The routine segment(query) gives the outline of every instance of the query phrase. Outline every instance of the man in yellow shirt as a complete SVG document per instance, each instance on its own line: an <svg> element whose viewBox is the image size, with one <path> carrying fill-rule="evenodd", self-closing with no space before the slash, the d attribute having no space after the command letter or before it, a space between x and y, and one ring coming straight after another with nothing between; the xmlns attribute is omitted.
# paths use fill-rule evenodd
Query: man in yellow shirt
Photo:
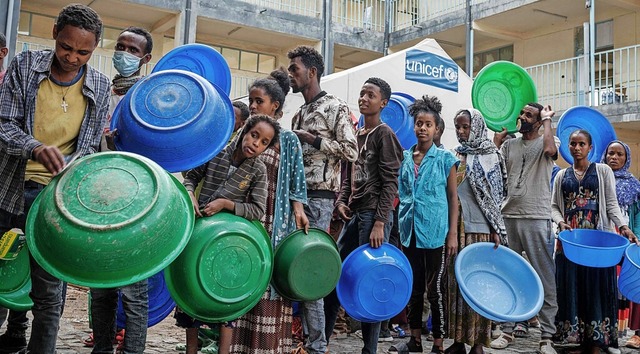
<svg viewBox="0 0 640 354"><path fill-rule="evenodd" d="M87 64L101 37L102 21L95 11L85 5L73 4L62 8L51 31L56 44L54 50L26 51L18 54L11 62L0 87L0 234L14 227L24 228L26 216L34 200L54 176L61 172L69 159L97 152L108 108L109 79ZM27 353L54 354L63 302L63 283L48 273L31 258L31 271L32 289L30 295L34 303L32 310L34 318Z"/></svg>

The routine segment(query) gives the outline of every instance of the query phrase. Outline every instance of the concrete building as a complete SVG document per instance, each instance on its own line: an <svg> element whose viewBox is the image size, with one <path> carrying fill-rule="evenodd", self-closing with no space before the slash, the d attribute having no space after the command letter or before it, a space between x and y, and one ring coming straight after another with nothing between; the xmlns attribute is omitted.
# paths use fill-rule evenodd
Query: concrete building
<svg viewBox="0 0 640 354"><path fill-rule="evenodd" d="M115 39L122 28L133 24L149 29L155 38L154 56L156 60L177 45L195 42L211 45L222 53L232 70L232 98L245 95L248 84L279 66L288 64L287 51L299 44L313 45L324 53L328 73L341 71L409 47L426 38L434 38L471 78L484 66L496 60L510 60L525 68L536 83L540 103L549 104L560 113L568 108L580 104L596 107L614 123L619 137L632 145L635 154L634 173L639 176L640 108L640 0L310 0L76 0L91 6L102 16L105 26L104 36L91 64L113 77L110 57ZM71 0L3 0L0 5L0 27L8 33L12 51L52 46L51 29L55 14Z"/></svg>

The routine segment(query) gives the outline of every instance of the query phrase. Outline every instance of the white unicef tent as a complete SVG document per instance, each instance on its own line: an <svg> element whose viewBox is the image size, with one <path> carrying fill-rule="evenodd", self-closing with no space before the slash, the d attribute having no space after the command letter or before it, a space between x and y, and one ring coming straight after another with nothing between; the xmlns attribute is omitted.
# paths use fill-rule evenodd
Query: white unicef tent
<svg viewBox="0 0 640 354"><path fill-rule="evenodd" d="M434 95L439 98L443 105L442 116L447 126L441 141L448 150L458 145L453 124L453 116L459 109L472 107L471 98L472 79L461 69L450 58L434 39L426 39L410 48L332 75L321 78L321 89L346 101L357 118L359 115L357 102L360 90L364 82L370 77L380 77L389 83L393 92L402 92L418 98L425 94ZM304 100L301 94L289 93L284 106L284 113L281 123L284 128L291 128L291 119L300 106L304 104Z"/></svg>

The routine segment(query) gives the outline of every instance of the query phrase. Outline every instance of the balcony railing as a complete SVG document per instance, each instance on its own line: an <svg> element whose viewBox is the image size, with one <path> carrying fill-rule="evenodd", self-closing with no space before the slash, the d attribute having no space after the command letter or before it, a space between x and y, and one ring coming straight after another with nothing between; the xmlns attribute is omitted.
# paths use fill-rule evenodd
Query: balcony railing
<svg viewBox="0 0 640 354"><path fill-rule="evenodd" d="M390 23L392 32L427 22L434 18L466 8L466 0L387 0L391 2L391 14ZM384 31L385 19L385 0L334 0L332 10L333 21L339 23L354 27L367 29L381 32ZM472 0L472 6L488 1L489 0Z"/></svg>
<svg viewBox="0 0 640 354"><path fill-rule="evenodd" d="M588 66L584 56L577 57L533 66L525 68L535 83L538 94L538 101L544 104L550 104L556 110L564 110L576 105L587 105L594 106L627 102L640 100L640 45L626 47L600 52L595 54L595 77L594 98L589 90L588 71Z"/></svg>
<svg viewBox="0 0 640 354"><path fill-rule="evenodd" d="M248 3L254 4L261 7L283 11L291 13L313 17L320 18L322 14L322 0L242 0Z"/></svg>

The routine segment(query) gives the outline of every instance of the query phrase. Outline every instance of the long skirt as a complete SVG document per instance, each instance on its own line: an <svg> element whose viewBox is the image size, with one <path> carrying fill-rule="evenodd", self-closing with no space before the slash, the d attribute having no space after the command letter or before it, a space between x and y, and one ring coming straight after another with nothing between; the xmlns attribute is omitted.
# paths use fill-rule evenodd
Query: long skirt
<svg viewBox="0 0 640 354"><path fill-rule="evenodd" d="M270 289L268 289L255 307L236 321L237 326L233 331L231 349L230 353L245 354L280 354L282 353L291 354L292 348L292 306L291 301L281 298L270 300Z"/></svg>
<svg viewBox="0 0 640 354"><path fill-rule="evenodd" d="M446 302L448 315L447 332L454 341L467 344L471 346L478 344L489 347L490 343L491 325L491 320L484 318L477 313L466 303L461 294L455 276L454 269L455 259L450 260L448 274L448 297ZM459 240L458 253L467 245L479 242L491 242L490 234L481 234L471 233L465 234L463 230L459 230L458 242Z"/></svg>
<svg viewBox="0 0 640 354"><path fill-rule="evenodd" d="M585 347L597 346L602 348L618 346L618 324L617 319L618 305L616 273L616 267L598 268L582 266L572 262L565 257L563 253L556 252L556 276L558 308L556 319L557 331L561 338L570 343L578 343Z"/></svg>

